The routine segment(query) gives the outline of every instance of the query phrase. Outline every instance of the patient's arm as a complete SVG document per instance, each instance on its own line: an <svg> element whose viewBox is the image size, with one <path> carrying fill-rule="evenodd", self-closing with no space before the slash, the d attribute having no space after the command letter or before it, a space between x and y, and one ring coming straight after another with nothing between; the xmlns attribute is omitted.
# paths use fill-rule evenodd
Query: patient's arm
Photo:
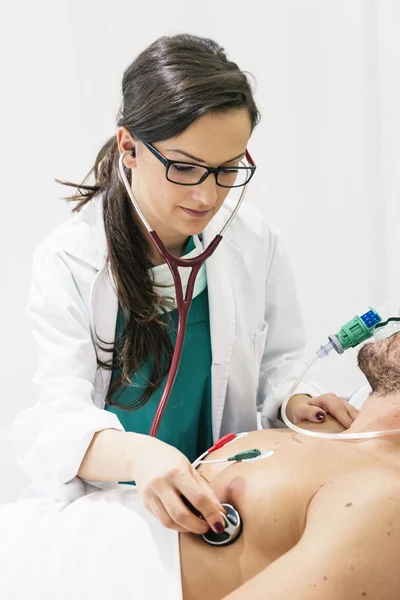
<svg viewBox="0 0 400 600"><path fill-rule="evenodd" d="M381 472L367 467L363 473L339 476L317 492L309 506L304 534L296 546L226 598L226 600L350 600L361 599L370 600L378 598L395 599L400 597L400 576L399 559L400 537L400 484L396 472Z"/></svg>

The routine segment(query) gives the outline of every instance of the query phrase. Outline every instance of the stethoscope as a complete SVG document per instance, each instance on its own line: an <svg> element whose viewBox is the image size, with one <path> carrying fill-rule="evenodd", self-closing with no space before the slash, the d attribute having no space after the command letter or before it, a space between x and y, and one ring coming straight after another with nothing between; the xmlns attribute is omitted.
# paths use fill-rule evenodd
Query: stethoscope
<svg viewBox="0 0 400 600"><path fill-rule="evenodd" d="M140 208L134 196L125 172L123 160L125 156L133 152L125 151L119 156L119 172L127 192L138 215L146 229L154 245L167 264L173 277L176 296L176 302L178 314L178 326L175 346L170 368L165 387L153 420L149 435L155 437L158 432L159 426L175 381L181 358L189 310L192 302L194 286L198 272L205 262L214 252L221 241L227 229L236 215L243 201L247 189L248 183L244 186L238 201L230 217L208 246L199 256L189 259L182 259L171 254L157 234L151 227ZM191 267L191 272L188 281L185 298L183 295L183 288L178 267ZM246 157L251 166L255 165L250 155L246 150Z"/></svg>
<svg viewBox="0 0 400 600"><path fill-rule="evenodd" d="M153 420L149 435L155 437L158 431L161 419L163 415L175 381L181 358L189 310L192 302L195 281L199 271L205 262L215 251L222 239L224 234L239 210L244 198L248 184L244 186L238 201L230 217L207 247L199 256L189 259L182 259L171 254L166 248L159 236L151 227L140 208L134 196L124 169L124 157L132 152L126 151L120 154L118 166L121 178L127 193L137 213L157 250L165 260L172 274L176 295L176 302L178 314L178 326L175 346L169 372L164 390ZM237 510L231 504L222 504L225 511L222 515L225 522L224 533L218 534L211 530L202 536L207 543L214 546L226 546L236 541L242 532L243 526L241 518ZM238 437L236 434L229 434L217 442L197 460L201 461L208 453L229 443ZM183 297L183 288L178 267L191 267L185 297ZM203 517L183 496L182 499L196 516ZM251 166L255 166L250 154L246 150L246 157ZM240 459L236 457L235 462L239 460L250 460L257 457L256 456Z"/></svg>

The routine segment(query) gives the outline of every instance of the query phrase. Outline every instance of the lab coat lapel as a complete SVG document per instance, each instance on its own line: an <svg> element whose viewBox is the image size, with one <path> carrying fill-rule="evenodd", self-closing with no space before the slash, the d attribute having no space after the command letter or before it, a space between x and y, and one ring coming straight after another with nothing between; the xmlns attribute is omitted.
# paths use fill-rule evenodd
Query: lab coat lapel
<svg viewBox="0 0 400 600"><path fill-rule="evenodd" d="M241 252L224 237L214 254L206 261L210 318L210 324L212 355L212 411L213 433L214 441L219 437L226 396L233 347L235 336L235 300L233 288L235 273ZM218 224L215 217L212 224L207 227L203 234L203 244L206 248L218 232Z"/></svg>
<svg viewBox="0 0 400 600"><path fill-rule="evenodd" d="M107 362L112 358L111 352L107 352L107 349L112 349L115 339L115 332L118 309L118 299L113 278L107 262L104 262L97 274L93 282L90 300L92 325L95 337L97 355L100 361ZM111 371L107 370L103 370L103 386L107 390L111 375Z"/></svg>
<svg viewBox="0 0 400 600"><path fill-rule="evenodd" d="M91 324L98 358L102 362L108 362L113 355L105 350L113 348L118 310L118 300L115 283L107 259L108 250L103 215L103 203L100 195L83 208L80 214L83 221L88 221L91 229L94 233L94 241L86 246L73 253L90 264L97 272L92 283L89 301L89 308ZM107 389L111 376L111 371L101 369L104 389Z"/></svg>

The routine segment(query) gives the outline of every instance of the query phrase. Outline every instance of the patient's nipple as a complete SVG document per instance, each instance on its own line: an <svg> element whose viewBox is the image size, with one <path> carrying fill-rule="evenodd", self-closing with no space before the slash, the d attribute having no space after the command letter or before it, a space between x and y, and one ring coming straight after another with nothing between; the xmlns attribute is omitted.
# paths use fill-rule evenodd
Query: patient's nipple
<svg viewBox="0 0 400 600"><path fill-rule="evenodd" d="M245 489L245 479L241 476L237 476L232 479L228 485L227 491L229 499L233 505L242 497Z"/></svg>

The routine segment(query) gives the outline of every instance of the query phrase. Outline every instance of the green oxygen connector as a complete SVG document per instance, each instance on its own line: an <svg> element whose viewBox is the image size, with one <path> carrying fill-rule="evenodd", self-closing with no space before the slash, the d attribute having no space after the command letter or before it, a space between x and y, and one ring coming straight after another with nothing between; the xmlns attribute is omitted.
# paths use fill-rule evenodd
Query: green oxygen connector
<svg viewBox="0 0 400 600"><path fill-rule="evenodd" d="M341 354L349 348L353 348L373 336L376 325L382 321L381 317L374 309L370 308L368 312L364 314L360 317L356 316L349 322L342 326L339 333L329 336L329 343L321 347L317 353L320 358L327 355L333 348L337 353Z"/></svg>
<svg viewBox="0 0 400 600"><path fill-rule="evenodd" d="M240 461L253 459L258 457L262 454L260 450L258 449L251 449L239 453L228 458L227 460L229 461L233 461L240 462Z"/></svg>

